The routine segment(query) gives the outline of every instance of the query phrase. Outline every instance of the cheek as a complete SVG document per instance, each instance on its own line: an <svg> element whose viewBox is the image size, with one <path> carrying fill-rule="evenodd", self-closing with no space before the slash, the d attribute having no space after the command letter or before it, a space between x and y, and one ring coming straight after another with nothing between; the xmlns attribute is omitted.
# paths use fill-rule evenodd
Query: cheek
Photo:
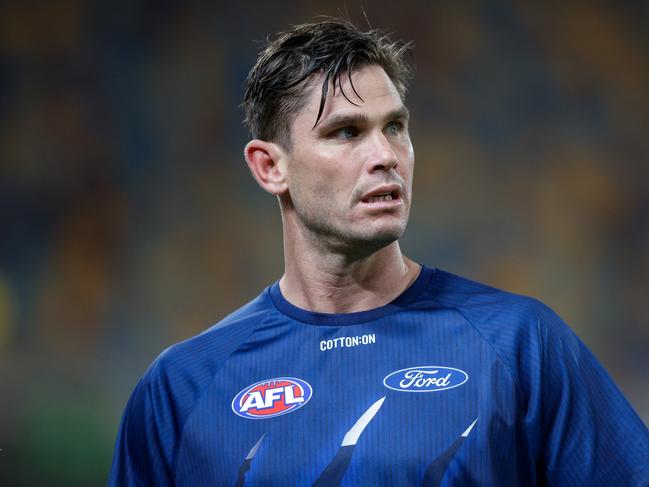
<svg viewBox="0 0 649 487"><path fill-rule="evenodd" d="M296 155L291 168L291 183L295 186L299 186L299 191L303 194L308 192L315 197L325 196L330 199L348 193L355 183L354 175L349 171L344 171L346 164L347 157L343 154L338 153L330 147L322 149L314 147L309 151L302 151Z"/></svg>
<svg viewBox="0 0 649 487"><path fill-rule="evenodd" d="M414 152L411 145L409 145L403 149L403 153L400 160L403 161L402 168L402 173L408 180L412 179L414 168Z"/></svg>
<svg viewBox="0 0 649 487"><path fill-rule="evenodd" d="M315 213L321 214L327 210L334 198L334 189L336 185L333 179L334 175L331 171L325 171L322 167L317 164L300 164L299 167L292 167L289 185L289 190L292 196L293 202L298 211L306 212L310 214Z"/></svg>

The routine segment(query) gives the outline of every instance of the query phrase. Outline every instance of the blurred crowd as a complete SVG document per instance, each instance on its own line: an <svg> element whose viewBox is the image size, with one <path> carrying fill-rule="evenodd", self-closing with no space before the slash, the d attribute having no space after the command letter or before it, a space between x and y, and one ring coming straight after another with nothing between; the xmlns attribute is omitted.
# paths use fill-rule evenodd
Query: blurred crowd
<svg viewBox="0 0 649 487"><path fill-rule="evenodd" d="M648 6L642 2L437 2L321 2L145 2L61 1L0 3L0 485L92 485L105 483L121 411L135 383L155 356L172 343L196 334L240 306L282 274L281 224L277 202L256 187L241 157L247 136L240 107L245 77L267 35L322 14L343 15L413 41L416 76L408 96L416 158L414 209L402 249L415 260L503 288L537 297L555 309L595 352L645 421L649 421L649 308L649 55Z"/></svg>

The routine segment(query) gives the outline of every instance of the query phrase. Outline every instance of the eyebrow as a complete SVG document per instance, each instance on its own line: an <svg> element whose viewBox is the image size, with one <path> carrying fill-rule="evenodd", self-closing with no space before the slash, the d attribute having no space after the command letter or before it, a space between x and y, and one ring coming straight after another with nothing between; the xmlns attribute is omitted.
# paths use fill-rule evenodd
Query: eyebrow
<svg viewBox="0 0 649 487"><path fill-rule="evenodd" d="M365 125L369 119L366 114L341 114L339 115L334 115L317 124L313 129L317 128L322 132L326 132L337 127ZM401 107L390 112L383 118L386 120L409 120L409 109L405 106L401 106Z"/></svg>

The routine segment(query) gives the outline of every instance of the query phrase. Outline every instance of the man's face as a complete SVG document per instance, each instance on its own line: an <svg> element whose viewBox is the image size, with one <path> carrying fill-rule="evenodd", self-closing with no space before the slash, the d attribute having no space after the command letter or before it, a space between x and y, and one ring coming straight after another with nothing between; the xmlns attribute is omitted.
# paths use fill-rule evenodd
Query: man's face
<svg viewBox="0 0 649 487"><path fill-rule="evenodd" d="M288 185L290 200L300 223L323 243L345 250L361 245L369 249L378 249L398 239L405 229L410 209L414 155L408 131L408 113L394 85L381 67L372 64L352 73L353 84L360 98L355 93L346 75L341 77L342 89L353 104L342 95L340 87L336 86L335 95L330 87L322 116L314 128L320 101L322 77L317 77L310 83L304 108L296 115L291 126L292 151L288 163Z"/></svg>

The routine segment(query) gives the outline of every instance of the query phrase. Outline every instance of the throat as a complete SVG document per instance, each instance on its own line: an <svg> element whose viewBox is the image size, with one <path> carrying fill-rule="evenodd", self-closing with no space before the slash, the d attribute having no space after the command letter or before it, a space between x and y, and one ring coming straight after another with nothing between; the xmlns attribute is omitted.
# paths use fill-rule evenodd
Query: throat
<svg viewBox="0 0 649 487"><path fill-rule="evenodd" d="M349 265L340 267L328 265L324 262L306 266L305 263L287 262L286 271L280 282L280 290L287 301L300 308L315 312L328 313L350 313L369 310L383 306L394 300L412 284L419 274L420 266L409 259L401 255L397 241L393 244L373 254L367 258Z"/></svg>

